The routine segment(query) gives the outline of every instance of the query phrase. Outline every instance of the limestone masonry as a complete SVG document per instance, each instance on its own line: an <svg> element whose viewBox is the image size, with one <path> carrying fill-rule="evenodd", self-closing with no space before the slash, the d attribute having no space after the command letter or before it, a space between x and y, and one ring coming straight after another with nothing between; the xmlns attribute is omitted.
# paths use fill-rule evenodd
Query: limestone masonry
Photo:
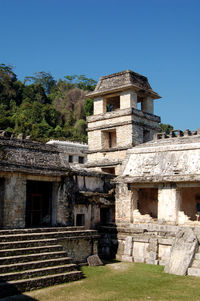
<svg viewBox="0 0 200 301"><path fill-rule="evenodd" d="M165 265L165 271L170 273L200 276L200 255L199 251L200 227L200 128L196 131L184 130L173 130L170 134L160 133L160 117L154 115L154 100L161 98L151 87L147 78L128 70L101 77L95 90L87 95L94 100L94 115L87 117L88 145L58 141L51 141L47 144L35 142L28 139L9 137L5 131L0 131L0 228L5 229L27 229L47 227L82 227L81 234L71 239L57 235L58 240L70 257L79 262L86 262L88 256L98 253L100 257L115 257L120 260Z"/></svg>

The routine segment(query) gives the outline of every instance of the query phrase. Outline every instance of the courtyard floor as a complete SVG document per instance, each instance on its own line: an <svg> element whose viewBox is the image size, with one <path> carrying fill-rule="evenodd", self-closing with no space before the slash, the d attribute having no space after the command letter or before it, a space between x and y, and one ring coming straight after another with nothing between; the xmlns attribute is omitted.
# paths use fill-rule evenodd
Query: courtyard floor
<svg viewBox="0 0 200 301"><path fill-rule="evenodd" d="M200 278L195 277L170 275L163 272L163 267L136 263L116 262L112 262L99 267L84 267L82 268L85 278L79 281L46 288L35 291L24 293L23 295L2 299L0 299L5 301L9 300L46 301L94 301L108 300L111 301L130 301L128 300L139 301L149 300L152 301L163 301L167 300L172 301L176 300L183 301L200 301Z"/></svg>

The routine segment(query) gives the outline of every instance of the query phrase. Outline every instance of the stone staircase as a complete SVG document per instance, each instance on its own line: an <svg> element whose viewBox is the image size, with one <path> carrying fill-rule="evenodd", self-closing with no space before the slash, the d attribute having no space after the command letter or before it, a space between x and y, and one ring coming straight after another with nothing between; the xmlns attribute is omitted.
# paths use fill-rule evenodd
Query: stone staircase
<svg viewBox="0 0 200 301"><path fill-rule="evenodd" d="M0 298L17 294L22 292L66 282L78 280L82 278L82 272L78 270L78 266L72 262L71 258L68 257L66 251L64 251L62 245L58 245L57 238L67 238L84 235L88 232L78 227L60 227L58 228L42 228L30 229L0 230Z"/></svg>
<svg viewBox="0 0 200 301"><path fill-rule="evenodd" d="M188 268L188 272L187 274L191 276L195 276L200 277L200 246L195 254L193 261L191 265L192 266Z"/></svg>

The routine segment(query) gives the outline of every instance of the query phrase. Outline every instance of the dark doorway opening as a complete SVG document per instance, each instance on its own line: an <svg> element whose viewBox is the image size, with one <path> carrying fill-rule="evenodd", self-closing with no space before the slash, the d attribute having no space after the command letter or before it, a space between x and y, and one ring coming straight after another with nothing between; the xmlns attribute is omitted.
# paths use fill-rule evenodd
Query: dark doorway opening
<svg viewBox="0 0 200 301"><path fill-rule="evenodd" d="M76 226L84 226L85 224L85 214L77 214L76 217Z"/></svg>
<svg viewBox="0 0 200 301"><path fill-rule="evenodd" d="M27 181L27 192L26 213L26 227L34 227L51 226L52 220L51 222L52 216L52 183L48 182L31 181Z"/></svg>
<svg viewBox="0 0 200 301"><path fill-rule="evenodd" d="M100 209L100 221L101 225L106 225L114 222L115 218L114 214L114 210L111 209L113 208L103 207L101 208Z"/></svg>

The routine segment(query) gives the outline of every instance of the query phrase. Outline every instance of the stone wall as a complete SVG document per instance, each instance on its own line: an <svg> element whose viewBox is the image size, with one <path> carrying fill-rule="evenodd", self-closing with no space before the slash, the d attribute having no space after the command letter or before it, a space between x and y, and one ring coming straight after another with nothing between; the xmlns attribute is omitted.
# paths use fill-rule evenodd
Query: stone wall
<svg viewBox="0 0 200 301"><path fill-rule="evenodd" d="M196 134L196 136L187 137L187 136L170 138L157 140L153 142L149 142L140 146L135 147L127 152L128 158L124 166L123 176L132 178L133 182L169 182L177 182L200 181L200 168L199 164L200 156L200 135Z"/></svg>
<svg viewBox="0 0 200 301"><path fill-rule="evenodd" d="M5 190L4 195L3 226L6 228L24 228L25 226L25 221L26 199L26 180L25 176L12 174L11 176L5 178Z"/></svg>
<svg viewBox="0 0 200 301"><path fill-rule="evenodd" d="M86 262L87 257L91 255L98 254L98 243L99 235L95 234L90 235L88 236L86 230L84 233L84 230L80 237L75 236L70 238L58 239L58 243L62 245L65 251L67 252L68 256L72 258L74 262L82 263Z"/></svg>
<svg viewBox="0 0 200 301"><path fill-rule="evenodd" d="M132 109L126 109L109 112L103 114L90 116L87 118L88 124L88 142L89 150L98 150L102 148L102 138L101 131L112 129L116 127L117 147L122 147L135 145L143 143L143 134L144 128L150 132L149 140L152 139L154 134L159 131L158 123L160 122L160 118L154 115L146 113L136 109L130 108ZM130 140L127 140L128 136ZM123 134L126 132L126 135Z"/></svg>
<svg viewBox="0 0 200 301"><path fill-rule="evenodd" d="M47 142L47 146L48 145L56 146L60 151L60 157L63 164L64 165L69 163L72 164L80 164L79 159L79 157L85 158L81 164L86 163L87 159L87 156L85 152L88 150L88 145L86 144L75 142L67 141L51 140ZM72 156L72 161L74 162L69 162L69 156Z"/></svg>
<svg viewBox="0 0 200 301"><path fill-rule="evenodd" d="M3 225L3 219L4 203L4 195L5 185L4 181L5 182L4 178L0 178L0 227L4 226Z"/></svg>
<svg viewBox="0 0 200 301"><path fill-rule="evenodd" d="M131 225L133 226L123 228L123 227L117 228L118 232L118 249L116 257L117 259L126 261L143 262L149 264L164 265L168 262L173 241L175 237L179 227L168 226L164 226L154 225L148 224L148 226L144 224L136 225Z"/></svg>

